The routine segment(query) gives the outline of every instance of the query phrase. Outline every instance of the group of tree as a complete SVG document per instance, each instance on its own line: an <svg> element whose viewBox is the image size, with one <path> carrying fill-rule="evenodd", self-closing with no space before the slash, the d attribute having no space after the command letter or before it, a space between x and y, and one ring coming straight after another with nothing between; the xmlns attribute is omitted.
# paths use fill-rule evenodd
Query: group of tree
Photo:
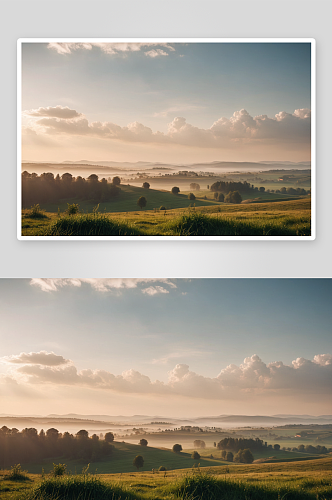
<svg viewBox="0 0 332 500"><path fill-rule="evenodd" d="M38 175L35 173L30 173L25 170L22 174L22 206L26 208L32 205L53 202L57 202L62 199L70 198L72 199L91 200L95 202L100 202L109 201L120 194L120 190L119 186L121 182L120 178L117 176L112 179L112 182L108 182L106 178L99 179L98 175L92 174L86 179L80 176L74 177L69 173L54 176L54 174L49 172Z"/></svg>
<svg viewBox="0 0 332 500"><path fill-rule="evenodd" d="M236 438L228 437L223 439L217 444L217 448L221 450L230 450L234 452L248 448L252 451L258 451L267 448L267 443L262 440L258 438L253 439L251 438Z"/></svg>
<svg viewBox="0 0 332 500"><path fill-rule="evenodd" d="M68 432L60 433L56 428L51 428L46 431L42 430L39 432L34 428L26 428L21 431L15 428L10 429L4 425L0 430L0 466L5 467L18 463L37 461L47 458L54 457L63 457L69 459L80 459L84 460L95 461L112 454L113 448L111 443L114 439L113 433L106 433L104 439L100 439L98 435L94 434L90 437L86 430L81 430L75 435Z"/></svg>
<svg viewBox="0 0 332 500"><path fill-rule="evenodd" d="M332 448L327 448L326 446L322 445L312 446L314 445L305 445L301 444L297 447L287 447L289 448L283 447L283 451L298 451L311 454L324 454L332 452Z"/></svg>
<svg viewBox="0 0 332 500"><path fill-rule="evenodd" d="M195 190L200 190L200 185L197 183L193 183L195 182L191 183L190 184L190 189Z"/></svg>
<svg viewBox="0 0 332 500"><path fill-rule="evenodd" d="M254 185L251 184L246 181L243 182L239 181L217 181L211 185L210 188L211 191L221 192L225 194L228 194L229 192L236 191L243 194L244 193L249 193L256 189L255 188Z"/></svg>
<svg viewBox="0 0 332 500"><path fill-rule="evenodd" d="M239 449L235 455L230 451L222 450L221 454L221 458L229 462L247 463L251 463L254 461L254 457L250 449L248 448L246 449Z"/></svg>

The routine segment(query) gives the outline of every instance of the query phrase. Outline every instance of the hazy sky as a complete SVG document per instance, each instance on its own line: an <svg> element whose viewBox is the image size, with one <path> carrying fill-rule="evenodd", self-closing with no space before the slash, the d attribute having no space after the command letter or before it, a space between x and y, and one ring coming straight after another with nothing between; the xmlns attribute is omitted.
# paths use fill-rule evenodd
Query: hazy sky
<svg viewBox="0 0 332 500"><path fill-rule="evenodd" d="M229 413L262 414L289 413L331 414L332 365L331 326L332 280L312 279L297 280L285 279L95 279L51 279L47 280L1 279L0 284L1 348L0 379L1 413L25 414L73 413L121 415L143 414L171 416L215 415Z"/></svg>
<svg viewBox="0 0 332 500"><path fill-rule="evenodd" d="M23 43L22 62L23 159L33 161L96 160L189 162L223 160L241 161L284 160L298 161L310 160L310 78L311 72L310 43L162 43L147 44L129 43L109 44L87 43Z"/></svg>

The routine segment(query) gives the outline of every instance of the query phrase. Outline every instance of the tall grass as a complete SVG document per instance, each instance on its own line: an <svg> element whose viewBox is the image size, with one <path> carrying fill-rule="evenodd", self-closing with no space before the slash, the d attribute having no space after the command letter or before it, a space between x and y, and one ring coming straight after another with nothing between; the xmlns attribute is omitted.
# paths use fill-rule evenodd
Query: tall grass
<svg viewBox="0 0 332 500"><path fill-rule="evenodd" d="M127 488L114 483L106 483L93 476L87 475L68 475L70 476L48 477L44 479L32 490L25 494L22 500L139 500L143 498Z"/></svg>
<svg viewBox="0 0 332 500"><path fill-rule="evenodd" d="M73 215L62 215L53 223L45 229L44 236L140 236L142 233L136 228L123 222L114 221L106 215L95 212L96 213Z"/></svg>
<svg viewBox="0 0 332 500"><path fill-rule="evenodd" d="M165 234L180 236L277 236L308 236L311 234L310 227L310 223L304 219L285 219L282 221L271 221L267 222L261 219L255 220L238 220L234 218L222 217L213 217L197 212L191 212L180 217L165 224Z"/></svg>
<svg viewBox="0 0 332 500"><path fill-rule="evenodd" d="M252 484L248 481L237 481L229 479L218 479L210 475L203 473L197 473L186 477L179 481L175 486L170 486L173 492L180 500L284 500L327 500L332 498L332 493L331 488L326 488L320 493L306 490L304 486L299 484L294 487L279 483L277 481L272 484Z"/></svg>

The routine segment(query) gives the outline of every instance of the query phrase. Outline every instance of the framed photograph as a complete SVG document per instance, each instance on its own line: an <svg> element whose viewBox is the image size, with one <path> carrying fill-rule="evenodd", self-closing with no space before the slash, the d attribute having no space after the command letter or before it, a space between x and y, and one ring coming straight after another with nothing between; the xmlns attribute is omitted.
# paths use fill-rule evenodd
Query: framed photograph
<svg viewBox="0 0 332 500"><path fill-rule="evenodd" d="M71 239L122 239L285 240L314 240L316 235L315 192L315 39L160 39L60 39L18 39L18 204L17 237L22 240Z"/></svg>

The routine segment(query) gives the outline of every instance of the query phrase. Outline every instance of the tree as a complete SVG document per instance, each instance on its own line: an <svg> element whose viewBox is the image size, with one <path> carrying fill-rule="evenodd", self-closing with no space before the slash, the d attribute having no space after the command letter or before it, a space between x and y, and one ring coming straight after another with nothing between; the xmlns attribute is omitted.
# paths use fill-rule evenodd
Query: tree
<svg viewBox="0 0 332 500"><path fill-rule="evenodd" d="M179 194L180 190L180 188L178 187L173 187L171 191L172 193L172 194L176 195Z"/></svg>
<svg viewBox="0 0 332 500"><path fill-rule="evenodd" d="M109 443L114 441L114 434L111 432L107 432L104 437L105 442Z"/></svg>
<svg viewBox="0 0 332 500"><path fill-rule="evenodd" d="M116 176L114 178L113 176L112 183L115 185L120 185L121 181L120 177Z"/></svg>
<svg viewBox="0 0 332 500"><path fill-rule="evenodd" d="M92 183L97 182L98 182L99 177L97 177L99 176L95 174L91 174L88 178L88 181Z"/></svg>
<svg viewBox="0 0 332 500"><path fill-rule="evenodd" d="M188 196L188 199L191 200L195 200L196 198L196 196L192 193L191 192Z"/></svg>
<svg viewBox="0 0 332 500"><path fill-rule="evenodd" d="M182 450L182 446L179 444L174 444L172 449L174 453L180 453Z"/></svg>
<svg viewBox="0 0 332 500"><path fill-rule="evenodd" d="M259 186L259 191L261 192L265 192L265 187L261 186L260 188Z"/></svg>
<svg viewBox="0 0 332 500"><path fill-rule="evenodd" d="M194 447L200 448L204 448L206 447L206 443L202 440L194 440Z"/></svg>
<svg viewBox="0 0 332 500"><path fill-rule="evenodd" d="M216 199L217 201L218 197L219 196L217 191L215 191L214 194L214 199Z"/></svg>
<svg viewBox="0 0 332 500"><path fill-rule="evenodd" d="M141 209L147 205L147 201L145 197L143 196L142 196L138 199L137 204Z"/></svg>
<svg viewBox="0 0 332 500"><path fill-rule="evenodd" d="M234 460L235 462L244 463L252 463L254 460L254 458L250 450L251 449L246 449L242 450L239 450L235 456L234 455Z"/></svg>
<svg viewBox="0 0 332 500"><path fill-rule="evenodd" d="M218 201L220 202L224 202L224 200L225 198L223 193L219 193L218 196ZM215 194L217 194L216 192ZM242 202L242 199L241 200Z"/></svg>
<svg viewBox="0 0 332 500"><path fill-rule="evenodd" d="M84 430L81 430L77 432L76 436L80 439L88 439L89 433L88 435L88 431Z"/></svg>
<svg viewBox="0 0 332 500"><path fill-rule="evenodd" d="M146 446L148 445L148 441L147 440L143 438L143 439L140 440L139 444L142 446Z"/></svg>
<svg viewBox="0 0 332 500"><path fill-rule="evenodd" d="M190 183L190 189L195 190L200 190L200 185L197 183Z"/></svg>
<svg viewBox="0 0 332 500"><path fill-rule="evenodd" d="M233 462L234 455L232 455L234 454L230 451L226 453L226 461L231 462Z"/></svg>
<svg viewBox="0 0 332 500"><path fill-rule="evenodd" d="M280 449L280 445L278 444L274 444L274 450L275 450L279 451Z"/></svg>
<svg viewBox="0 0 332 500"><path fill-rule="evenodd" d="M240 203L242 202L242 198L239 192L240 191L230 191L226 196L224 200L227 203Z"/></svg>
<svg viewBox="0 0 332 500"><path fill-rule="evenodd" d="M196 460L199 460L200 458L200 454L196 451L194 451L192 455L192 458Z"/></svg>
<svg viewBox="0 0 332 500"><path fill-rule="evenodd" d="M142 187L146 189L149 189L150 188L150 184L148 182L144 182Z"/></svg>
<svg viewBox="0 0 332 500"><path fill-rule="evenodd" d="M141 455L137 455L134 459L133 461L133 465L138 469L142 467L143 467L144 463L144 459Z"/></svg>

